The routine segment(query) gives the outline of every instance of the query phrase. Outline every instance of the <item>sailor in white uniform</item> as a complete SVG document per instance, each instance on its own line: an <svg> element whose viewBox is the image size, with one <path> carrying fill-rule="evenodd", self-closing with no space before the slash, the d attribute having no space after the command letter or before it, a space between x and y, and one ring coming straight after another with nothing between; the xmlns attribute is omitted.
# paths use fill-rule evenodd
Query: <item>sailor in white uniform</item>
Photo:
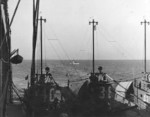
<svg viewBox="0 0 150 117"><path fill-rule="evenodd" d="M45 68L46 73L45 82L47 83L50 82L48 83L53 82L53 78L50 72L50 68L48 67Z"/></svg>
<svg viewBox="0 0 150 117"><path fill-rule="evenodd" d="M98 69L99 72L96 74L98 78L98 81L107 81L106 76L106 74L102 72L102 66L99 66Z"/></svg>

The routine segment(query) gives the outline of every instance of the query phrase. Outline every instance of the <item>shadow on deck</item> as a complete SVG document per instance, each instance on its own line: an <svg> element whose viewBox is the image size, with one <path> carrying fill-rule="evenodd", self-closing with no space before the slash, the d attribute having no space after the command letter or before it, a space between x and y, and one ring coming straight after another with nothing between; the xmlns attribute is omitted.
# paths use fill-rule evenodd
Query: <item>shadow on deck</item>
<svg viewBox="0 0 150 117"><path fill-rule="evenodd" d="M20 104L7 104L6 111L6 117L25 117L25 113L23 113L22 105Z"/></svg>

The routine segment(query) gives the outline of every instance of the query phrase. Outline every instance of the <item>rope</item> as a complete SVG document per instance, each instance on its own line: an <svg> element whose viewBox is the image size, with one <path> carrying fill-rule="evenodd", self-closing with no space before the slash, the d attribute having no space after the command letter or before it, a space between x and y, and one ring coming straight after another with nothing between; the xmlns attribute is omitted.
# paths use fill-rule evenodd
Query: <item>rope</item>
<svg viewBox="0 0 150 117"><path fill-rule="evenodd" d="M18 2L14 11L13 15L11 19L10 26L11 26L13 21L16 14L16 12L19 6L21 0L18 0Z"/></svg>
<svg viewBox="0 0 150 117"><path fill-rule="evenodd" d="M116 94L124 99L125 99L129 102L131 103L133 101L131 101L128 99L127 99L116 92L114 88L113 88L112 92ZM121 85L115 80L112 79L114 78L112 78L108 75L106 74L108 78L112 80L126 90L128 90ZM84 79L77 80L69 81L70 82L78 82L89 79L90 78L86 78ZM145 103L146 104L144 101L139 98L137 99L139 99ZM138 106L138 105L134 103L134 104ZM131 96L132 96L132 95L131 94ZM134 96L135 96L135 95L134 94Z"/></svg>
<svg viewBox="0 0 150 117"><path fill-rule="evenodd" d="M57 39L59 46L60 44L61 49L69 61L70 62L72 62L70 58L62 45L63 44L59 41L61 40L58 40L57 36L54 32L53 29L52 31ZM61 59L61 58L57 52L57 51L53 45L54 44L50 43L50 40L49 42L48 38L47 39L49 43L55 52L57 56L60 60L61 64L64 65L64 63ZM72 65L72 66L77 74L79 74L79 73L74 65ZM44 33L47 38L48 37L46 33L44 29ZM81 76L78 77L83 78ZM56 40L56 39L55 38L55 40ZM68 70L68 72L69 72L69 71Z"/></svg>
<svg viewBox="0 0 150 117"><path fill-rule="evenodd" d="M59 43L62 49L69 61L71 63L72 61L68 55L67 54L67 53L63 47L60 41L58 40ZM79 74L79 72L78 72L76 67L74 66L76 65L70 64L72 65L76 73ZM81 78L80 75L79 77Z"/></svg>
<svg viewBox="0 0 150 117"><path fill-rule="evenodd" d="M21 96L20 96L18 92L22 92L23 94L23 91L17 88L13 82L12 83L12 88L14 92L15 92L19 99L22 104L23 102L23 100Z"/></svg>
<svg viewBox="0 0 150 117"><path fill-rule="evenodd" d="M54 50L57 56L60 60L60 61L62 64L63 66L64 64L64 63L61 59L61 57L60 57L52 43L51 44L49 40L48 42L49 42L51 46ZM58 41L63 51L69 60L69 62L72 62L64 49L61 43L59 42L61 41ZM75 67L74 65L73 67L74 69L77 74L79 74L79 73ZM80 75L79 77L81 78Z"/></svg>
<svg viewBox="0 0 150 117"><path fill-rule="evenodd" d="M128 101L133 103L139 107L141 107L137 104L136 104L133 102L120 95L114 91L112 89L113 92L127 100L128 100ZM125 88L116 81L112 79L114 78L112 78L108 75L106 74L108 77L109 78L114 81L119 85L126 90L128 89ZM137 96L133 94L133 95L130 96L135 96L136 97L150 108L148 104L147 104L141 99ZM143 110L147 112L148 111L149 111L147 107L146 110ZM140 112L139 114L141 115ZM139 79L138 77L137 79ZM113 89L114 89L114 88L113 87ZM138 112L139 112L139 111L138 110Z"/></svg>
<svg viewBox="0 0 150 117"><path fill-rule="evenodd" d="M112 92L116 94L124 99L125 99L130 102L132 101L129 100L117 93L118 91L116 93L115 88L111 87L113 88Z"/></svg>
<svg viewBox="0 0 150 117"><path fill-rule="evenodd" d="M54 34L57 40L59 45L60 45L61 49L69 61L70 62L72 62L70 58L62 45L62 43L61 43L59 39L58 41L58 38L53 29L52 31ZM52 43L50 43L50 40L49 42L48 38L47 39L54 50L57 56L60 60L61 64L64 65L64 63L61 59L61 57L60 57ZM79 73L74 65L72 65L76 73L79 74ZM47 36L46 32L44 32L46 36L47 37L49 36ZM49 24L49 23L48 22L48 24Z"/></svg>
<svg viewBox="0 0 150 117"><path fill-rule="evenodd" d="M48 41L50 45L53 49L54 50L57 56L60 59L61 64L63 64L64 65L63 61L61 60L61 57L59 55L56 50L52 43L48 40L48 37L45 30L45 27L44 28L43 30L44 30L44 35L45 37ZM44 25L45 26L45 25ZM56 36L56 35L55 35ZM46 54L45 54L46 55Z"/></svg>
<svg viewBox="0 0 150 117"><path fill-rule="evenodd" d="M16 89L14 88L12 88L18 97L21 103L23 103L23 101L21 97L18 93Z"/></svg>
<svg viewBox="0 0 150 117"><path fill-rule="evenodd" d="M58 39L58 42L62 49L69 61L71 63L72 61L68 55L67 54L67 53L63 47L60 41ZM76 73L79 74L79 72L78 72L76 67L74 66L76 65L70 64L72 65ZM81 77L80 76L80 78L81 78Z"/></svg>
<svg viewBox="0 0 150 117"><path fill-rule="evenodd" d="M132 81L136 79L140 79L142 77L139 77L135 78L127 80L119 80L123 82L128 81Z"/></svg>
<svg viewBox="0 0 150 117"><path fill-rule="evenodd" d="M61 58L57 52L55 48L51 42L49 41L48 41L51 46L55 52L57 56L60 60L60 61L64 66L64 63L61 59Z"/></svg>
<svg viewBox="0 0 150 117"><path fill-rule="evenodd" d="M128 57L132 57L133 60L133 57L131 56L131 54L129 54L129 52L126 51L116 40L109 40L109 38L108 37L106 37L106 35L102 31L100 31L100 29L98 29L99 35L100 33L103 34L104 37L108 43L110 43L119 53L121 53L121 55L123 55L124 57L128 58ZM111 39L113 39L113 37L112 36L110 36L110 34L105 30L105 32L107 32L107 35L111 37ZM112 44L112 42L116 43L119 47L117 47L114 44ZM124 52L127 52L127 54L125 55ZM121 50L123 50L121 51ZM128 54L128 55L127 54Z"/></svg>
<svg viewBox="0 0 150 117"><path fill-rule="evenodd" d="M106 74L108 78L115 82L116 83L124 89L127 90L126 88L121 85L115 80L112 79L114 78L112 78L107 74ZM148 105L146 106L150 108L150 106L145 102L137 96L133 94L133 96L134 96L145 104ZM138 106L139 106L139 105L138 104Z"/></svg>
<svg viewBox="0 0 150 117"><path fill-rule="evenodd" d="M68 59L69 60L71 60L64 48L59 40L58 41L58 42L63 51Z"/></svg>
<svg viewBox="0 0 150 117"><path fill-rule="evenodd" d="M87 34L91 34L87 32L89 31L88 28L86 28L84 34L83 32L83 37L81 37L81 42L80 40L81 43L79 47L79 53L77 53L76 52L75 57L77 57L81 55L81 51L85 51L85 46L89 45L87 44L85 44L86 39L90 40L88 39L90 39L89 36L89 35L86 37ZM83 55L82 54L82 56L83 56Z"/></svg>
<svg viewBox="0 0 150 117"><path fill-rule="evenodd" d="M12 82L13 87L19 92L22 92L23 94L24 91L16 87L17 86L13 83L15 82Z"/></svg>
<svg viewBox="0 0 150 117"><path fill-rule="evenodd" d="M9 63L9 61L7 61L2 58L0 60L5 63Z"/></svg>
<svg viewBox="0 0 150 117"><path fill-rule="evenodd" d="M47 66L47 62L46 49L46 42L44 38L43 42L44 40L44 49L45 55L44 53L45 57L44 55L45 59L45 66ZM43 25L44 36L43 34L44 37L45 35L45 25Z"/></svg>
<svg viewBox="0 0 150 117"><path fill-rule="evenodd" d="M14 19L16 12L20 3L20 0L18 0L18 1L17 5L13 14L13 16L9 25L8 28L7 32L5 34L3 40L2 38L3 42L2 40L0 47L0 52L2 49L3 44L6 39L6 36L9 34L10 28Z"/></svg>
<svg viewBox="0 0 150 117"><path fill-rule="evenodd" d="M88 79L90 78L84 78L84 79L72 80L70 81L69 79L69 82L80 82Z"/></svg>

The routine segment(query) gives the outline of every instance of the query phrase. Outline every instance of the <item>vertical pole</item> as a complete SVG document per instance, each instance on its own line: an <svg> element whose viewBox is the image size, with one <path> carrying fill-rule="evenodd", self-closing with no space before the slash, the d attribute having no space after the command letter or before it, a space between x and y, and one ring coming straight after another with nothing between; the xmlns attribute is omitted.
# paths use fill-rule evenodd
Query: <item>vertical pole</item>
<svg viewBox="0 0 150 117"><path fill-rule="evenodd" d="M36 0L36 2L35 4L35 0L33 0L33 38L32 42L33 40L32 45L33 43L32 47L33 45L32 52L32 59L31 72L31 76L30 83L31 81L31 86L35 84L34 83L35 79L34 80L35 74L35 52L37 37L37 32L38 26L38 22L37 18L38 20L39 8L39 0Z"/></svg>
<svg viewBox="0 0 150 117"><path fill-rule="evenodd" d="M2 96L2 62L0 59L0 97ZM2 42L2 23L1 18L2 20L1 11L1 0L0 1L0 46ZM0 58L1 59L2 53L2 51L1 53L0 51ZM2 47L1 50L0 50L1 51L3 50L2 49Z"/></svg>
<svg viewBox="0 0 150 117"><path fill-rule="evenodd" d="M41 76L43 74L42 69L43 71L43 52L42 47L43 49L42 45L43 47L42 42L42 21L46 22L46 19L44 19L43 20L42 15L39 20L40 20L41 31L41 35L40 39L41 43Z"/></svg>
<svg viewBox="0 0 150 117"><path fill-rule="evenodd" d="M31 71L31 79L30 80L31 86L34 85L34 81L35 81L34 77L35 73L35 49L36 42L36 38L35 34L36 36L35 29L35 25L36 19L35 18L35 14L37 11L35 9L35 0L33 0L33 31L32 44L32 58Z"/></svg>
<svg viewBox="0 0 150 117"><path fill-rule="evenodd" d="M146 73L147 70L145 69L147 68L146 65L146 24L150 25L149 24L149 21L148 23L145 19L143 23L142 21L141 24L142 25L144 23L144 72Z"/></svg>
<svg viewBox="0 0 150 117"><path fill-rule="evenodd" d="M35 0L33 0L33 24L35 27L34 23L35 24L34 22L35 18L35 11L36 13L35 8Z"/></svg>
<svg viewBox="0 0 150 117"><path fill-rule="evenodd" d="M2 61L0 60L0 117L3 117L3 108L2 108ZM1 18L2 16L1 16L1 0L0 0L0 46L2 41L2 25L1 24L2 24L2 21L1 21L2 18ZM1 55L2 53L0 52L0 59L1 59ZM1 49L0 51L2 51ZM2 48L1 48L2 49Z"/></svg>
<svg viewBox="0 0 150 117"><path fill-rule="evenodd" d="M93 18L93 21L88 23L91 24L92 23L92 29L93 43L93 58L92 62L93 70L93 74L95 74L95 49L94 45L95 47L94 36L94 32L96 29L96 25L98 25L98 22L95 22Z"/></svg>
<svg viewBox="0 0 150 117"><path fill-rule="evenodd" d="M43 71L43 55L42 51L43 53L42 48L42 17L40 17L40 21L41 29L41 76L43 74L42 69Z"/></svg>
<svg viewBox="0 0 150 117"><path fill-rule="evenodd" d="M94 23L94 18L93 20L93 75L95 72L95 52L94 48L95 50L95 46L94 33L94 26L95 28Z"/></svg>
<svg viewBox="0 0 150 117"><path fill-rule="evenodd" d="M146 69L146 19L144 25L145 25L144 28L145 26L144 30L145 34L144 35L145 39L144 40L145 54L145 58L144 56L145 60L144 58L145 69L144 67L145 71L144 69L145 74L147 70Z"/></svg>
<svg viewBox="0 0 150 117"><path fill-rule="evenodd" d="M12 85L13 81L12 76L12 68L10 60L11 53L10 55L11 51L11 37L8 35L10 35L10 31L7 35L8 41L8 45L9 45L8 49L9 51L8 55L9 67L8 69L9 73L8 71L9 77L9 81L10 79L9 84L9 96L8 94L9 98L9 103L13 103L13 92L12 87L13 89ZM11 30L9 28L9 26L8 24L7 30Z"/></svg>

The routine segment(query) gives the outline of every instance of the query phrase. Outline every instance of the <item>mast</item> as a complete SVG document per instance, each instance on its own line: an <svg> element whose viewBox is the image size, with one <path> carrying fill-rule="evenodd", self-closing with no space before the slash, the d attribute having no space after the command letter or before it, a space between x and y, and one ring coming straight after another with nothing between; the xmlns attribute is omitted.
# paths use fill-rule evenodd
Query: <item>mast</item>
<svg viewBox="0 0 150 117"><path fill-rule="evenodd" d="M39 6L40 0L36 0L36 2L35 4L35 0L33 0L33 43L32 47L33 45L32 52L32 57L31 72L31 85L34 85L35 69L35 51L36 47L37 35L38 23L38 19L37 21L39 14Z"/></svg>
<svg viewBox="0 0 150 117"><path fill-rule="evenodd" d="M93 58L92 62L93 70L93 75L95 72L95 53L94 52L95 52L94 48L95 50L94 43L95 45L94 40L94 32L96 29L96 25L98 25L98 22L95 22L94 19L90 22L89 21L89 25L92 24L92 30L93 42Z"/></svg>
<svg viewBox="0 0 150 117"><path fill-rule="evenodd" d="M43 74L42 69L43 71L43 50L42 49L43 49L42 45L43 47L42 42L42 21L46 22L46 19L44 19L43 20L42 15L39 20L40 20L41 31L41 35L40 39L41 43L41 75Z"/></svg>
<svg viewBox="0 0 150 117"><path fill-rule="evenodd" d="M2 61L0 60L0 98L2 95ZM0 44L1 46L2 38L2 33L1 35L2 29L0 25ZM1 13L1 0L0 1L0 11ZM1 57L2 53L0 51L0 58L1 60ZM2 17L1 14L0 12L0 18ZM0 117L1 117L1 113L0 115ZM1 20L0 22L1 24ZM1 112L1 108L0 111Z"/></svg>
<svg viewBox="0 0 150 117"><path fill-rule="evenodd" d="M6 104L9 100L8 101L9 97L9 93L10 95L8 88L10 82L9 82L11 78L10 76L9 78L10 72L10 64L9 60L10 50L10 36L9 32L10 28L9 23L8 6L8 1L6 0L2 2L1 0L0 1L0 117L4 117L5 116L6 108Z"/></svg>
<svg viewBox="0 0 150 117"><path fill-rule="evenodd" d="M146 73L146 24L150 25L149 24L149 21L148 23L145 19L144 22L141 22L141 25L144 24L144 73Z"/></svg>

